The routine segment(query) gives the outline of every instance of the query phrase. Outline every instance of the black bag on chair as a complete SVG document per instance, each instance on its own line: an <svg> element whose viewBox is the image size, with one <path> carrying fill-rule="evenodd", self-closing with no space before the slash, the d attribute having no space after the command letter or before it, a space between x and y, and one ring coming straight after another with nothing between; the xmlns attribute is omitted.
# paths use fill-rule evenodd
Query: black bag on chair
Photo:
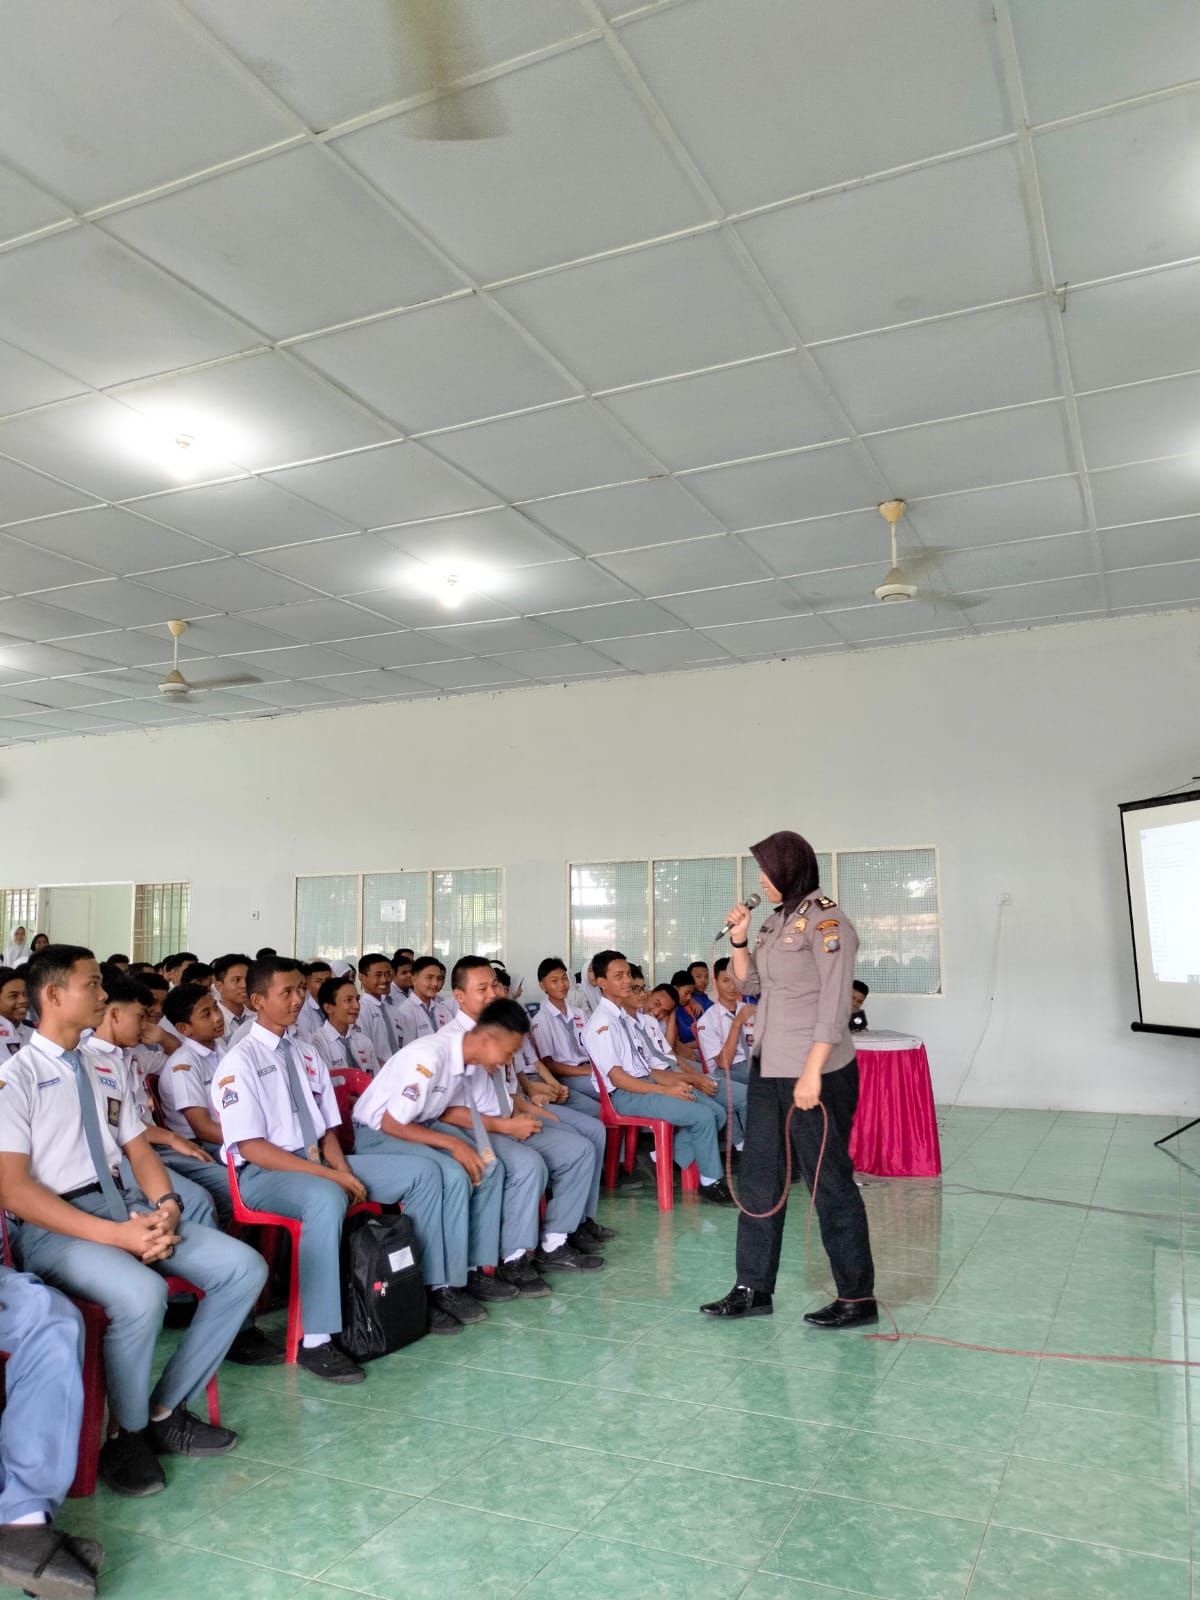
<svg viewBox="0 0 1200 1600"><path fill-rule="evenodd" d="M344 1230L342 1248L342 1284L343 1318L340 1345L353 1360L360 1363L379 1358L421 1338L426 1333L427 1307L420 1252L410 1218L400 1214L377 1216L367 1211L350 1218Z"/></svg>

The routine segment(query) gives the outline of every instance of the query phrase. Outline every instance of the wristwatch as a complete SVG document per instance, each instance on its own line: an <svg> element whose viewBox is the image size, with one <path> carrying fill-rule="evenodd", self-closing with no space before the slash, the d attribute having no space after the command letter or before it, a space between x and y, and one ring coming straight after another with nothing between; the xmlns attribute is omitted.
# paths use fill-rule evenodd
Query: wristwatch
<svg viewBox="0 0 1200 1600"><path fill-rule="evenodd" d="M170 1201L175 1202L182 1216L184 1209L184 1202L182 1197L176 1192L170 1192L161 1196L151 1204L157 1209L167 1202Z"/></svg>
<svg viewBox="0 0 1200 1600"><path fill-rule="evenodd" d="M737 949L744 949L748 947L748 941L739 942L731 939L730 942L731 947Z"/></svg>

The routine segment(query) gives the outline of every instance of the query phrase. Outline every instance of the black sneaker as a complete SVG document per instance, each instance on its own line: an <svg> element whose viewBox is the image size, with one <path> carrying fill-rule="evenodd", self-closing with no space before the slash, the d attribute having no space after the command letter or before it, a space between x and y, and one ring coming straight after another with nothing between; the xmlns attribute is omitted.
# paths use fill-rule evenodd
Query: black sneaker
<svg viewBox="0 0 1200 1600"><path fill-rule="evenodd" d="M603 1255L603 1247L601 1243L590 1235L582 1226L567 1236L567 1244L580 1255Z"/></svg>
<svg viewBox="0 0 1200 1600"><path fill-rule="evenodd" d="M515 1261L498 1265L495 1274L496 1278L516 1288L519 1298L542 1298L551 1294L551 1289L532 1266L528 1265L526 1257Z"/></svg>
<svg viewBox="0 0 1200 1600"><path fill-rule="evenodd" d="M130 1497L147 1497L166 1488L166 1477L147 1439L145 1431L132 1432L122 1429L117 1435L106 1441L99 1454L99 1473L106 1486L114 1493Z"/></svg>
<svg viewBox="0 0 1200 1600"><path fill-rule="evenodd" d="M441 1309L430 1299L427 1305L427 1322L426 1331L432 1335L449 1336L461 1334L463 1326L456 1318Z"/></svg>
<svg viewBox="0 0 1200 1600"><path fill-rule="evenodd" d="M285 1361L285 1350L274 1343L255 1325L239 1330L226 1355L226 1360L238 1364L250 1366L267 1366L281 1364Z"/></svg>
<svg viewBox="0 0 1200 1600"><path fill-rule="evenodd" d="M482 1303L510 1301L518 1298L519 1292L514 1284L501 1278L498 1271L490 1275L477 1267L469 1273L464 1292Z"/></svg>
<svg viewBox="0 0 1200 1600"><path fill-rule="evenodd" d="M331 1341L314 1348L307 1348L301 1345L297 1355L297 1363L314 1376L334 1384L345 1385L356 1384L365 1380L365 1374L361 1367Z"/></svg>
<svg viewBox="0 0 1200 1600"><path fill-rule="evenodd" d="M542 1271L570 1271L595 1270L603 1267L604 1259L602 1255L585 1255L574 1249L569 1242L565 1242L551 1252L539 1245L534 1258L538 1269Z"/></svg>
<svg viewBox="0 0 1200 1600"><path fill-rule="evenodd" d="M92 1600L97 1591L96 1575L103 1560L103 1547L95 1541L75 1539L49 1523L0 1526L0 1582L35 1596L44 1596L51 1600Z"/></svg>
<svg viewBox="0 0 1200 1600"><path fill-rule="evenodd" d="M181 1403L161 1421L151 1420L147 1430L147 1437L150 1447L159 1455L217 1456L228 1454L237 1446L238 1436L233 1430L204 1422Z"/></svg>
<svg viewBox="0 0 1200 1600"><path fill-rule="evenodd" d="M579 1231L584 1232L595 1241L606 1242L618 1237L618 1231L600 1224L595 1218L586 1218L582 1224Z"/></svg>
<svg viewBox="0 0 1200 1600"><path fill-rule="evenodd" d="M633 1173L627 1173L623 1167L619 1165L614 1192L634 1193L643 1190L645 1185L644 1170L639 1159Z"/></svg>
<svg viewBox="0 0 1200 1600"><path fill-rule="evenodd" d="M440 1289L428 1291L428 1297L431 1303L463 1325L479 1324L487 1320L487 1310L462 1288L446 1287Z"/></svg>
<svg viewBox="0 0 1200 1600"><path fill-rule="evenodd" d="M732 1192L723 1179L708 1185L701 1184L699 1192L700 1197L710 1203L725 1206L732 1206L736 1203Z"/></svg>

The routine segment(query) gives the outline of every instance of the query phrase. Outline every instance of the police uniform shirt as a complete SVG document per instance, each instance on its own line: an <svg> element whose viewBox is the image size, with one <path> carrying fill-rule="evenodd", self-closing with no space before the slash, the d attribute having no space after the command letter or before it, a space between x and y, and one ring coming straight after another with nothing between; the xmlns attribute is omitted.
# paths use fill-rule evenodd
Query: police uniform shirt
<svg viewBox="0 0 1200 1600"><path fill-rule="evenodd" d="M723 1003L718 1002L710 1005L696 1024L697 1037L705 1062L715 1070L717 1059L726 1042L736 1016L736 1010L727 1010ZM730 1065L743 1063L746 1059L746 1049L744 1037L739 1028L739 1037Z"/></svg>
<svg viewBox="0 0 1200 1600"><path fill-rule="evenodd" d="M325 1021L324 1013L315 999L307 994L297 1020L296 1027L301 1036L310 1037L319 1032Z"/></svg>
<svg viewBox="0 0 1200 1600"><path fill-rule="evenodd" d="M633 1021L614 1002L603 996L588 1020L583 1035L585 1046L596 1068L602 1075L609 1090L613 1089L611 1074L613 1069L619 1067L635 1078L650 1077L651 1067L646 1049L640 1042Z"/></svg>
<svg viewBox="0 0 1200 1600"><path fill-rule="evenodd" d="M4 1017L0 1017L0 1065L11 1055L15 1055L22 1047L22 1042L16 1025Z"/></svg>
<svg viewBox="0 0 1200 1600"><path fill-rule="evenodd" d="M312 1036L312 1041L323 1053L331 1071L339 1071L348 1068L365 1071L373 1075L377 1071L380 1064L369 1036L355 1024L350 1026L345 1035L340 1035L327 1018L318 1033Z"/></svg>
<svg viewBox="0 0 1200 1600"><path fill-rule="evenodd" d="M405 1046L417 1038L434 1034L451 1021L455 1013L440 996L436 997L426 1006L413 992L395 1012L395 1020L400 1036L401 1047Z"/></svg>
<svg viewBox="0 0 1200 1600"><path fill-rule="evenodd" d="M79 1093L71 1065L63 1060L64 1049L36 1031L30 1044L3 1063L0 1073L0 1151L28 1155L30 1177L60 1196L98 1181L88 1146L80 1110ZM118 1171L123 1147L141 1134L144 1126L127 1083L105 1068L105 1063L94 1058L84 1061L84 1069L96 1101L103 1154L111 1172Z"/></svg>
<svg viewBox="0 0 1200 1600"><path fill-rule="evenodd" d="M385 1112L400 1124L435 1122L449 1106L463 1103L462 1088L464 1075L471 1070L463 1062L464 1030L449 1028L432 1035L424 1036L401 1049L382 1066L369 1087L354 1105L352 1117L355 1122L379 1131Z"/></svg>
<svg viewBox="0 0 1200 1600"><path fill-rule="evenodd" d="M183 1044L167 1061L160 1075L158 1090L164 1121L168 1129L190 1140L196 1136L184 1112L188 1108L210 1109L210 1087L221 1060L219 1052L192 1039L185 1039Z"/></svg>
<svg viewBox="0 0 1200 1600"><path fill-rule="evenodd" d="M809 1049L816 1042L833 1046L823 1072L828 1073L847 1065L854 1057L854 1045L848 1027L858 936L851 922L833 900L819 890L786 915L778 908L763 925L748 954L751 963L746 978L737 980L744 995L760 995L755 1028L755 1047L764 1077L795 1077L802 1073Z"/></svg>
<svg viewBox="0 0 1200 1600"><path fill-rule="evenodd" d="M587 1053L581 1042L587 1018L583 1012L568 1006L565 1011L559 1009L550 999L529 1006L532 1036L539 1055L542 1059L552 1059L567 1065L590 1065Z"/></svg>
<svg viewBox="0 0 1200 1600"><path fill-rule="evenodd" d="M296 1063L301 1092L308 1095L313 1125L319 1140L326 1130L339 1127L342 1120L325 1058L310 1040L289 1036L283 1039L256 1023L222 1061L211 1086L211 1103L220 1122L226 1147L239 1166L245 1163L238 1150L239 1140L264 1139L289 1153L305 1150L305 1137L293 1106L282 1046L286 1041Z"/></svg>

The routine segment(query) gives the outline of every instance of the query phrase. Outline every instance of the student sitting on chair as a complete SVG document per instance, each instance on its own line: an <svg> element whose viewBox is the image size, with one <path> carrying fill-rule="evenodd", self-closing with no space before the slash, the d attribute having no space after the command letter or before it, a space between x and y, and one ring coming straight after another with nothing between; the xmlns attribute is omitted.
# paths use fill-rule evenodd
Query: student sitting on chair
<svg viewBox="0 0 1200 1600"><path fill-rule="evenodd" d="M727 1121L727 1097L723 1094L721 1081L716 1077L705 1073L700 1065L671 1050L649 1003L654 998L661 1004L667 995L673 1005L677 997L672 985L658 986L652 995L647 995L643 971L639 966L630 964L631 994L623 1006L641 1034L651 1066L676 1073L697 1092L697 1103L708 1108L720 1131ZM745 1091L735 1096L735 1117L733 1134L735 1147L741 1143L744 1124Z"/></svg>
<svg viewBox="0 0 1200 1600"><path fill-rule="evenodd" d="M164 1002L164 1015L183 1040L159 1076L158 1093L166 1127L184 1138L198 1140L213 1157L219 1154L221 1131L212 1109L210 1087L222 1058L223 1016L210 989L199 985L181 985L169 992Z"/></svg>
<svg viewBox="0 0 1200 1600"><path fill-rule="evenodd" d="M564 961L557 957L547 957L539 963L537 974L539 986L546 998L531 1008L531 1025L534 1047L552 1075L566 1085L568 1093L566 1103L581 1112L599 1117L599 1093L593 1081L591 1062L582 1043L582 1034L587 1018L586 1013L569 1004L570 977Z"/></svg>
<svg viewBox="0 0 1200 1600"><path fill-rule="evenodd" d="M226 1049L253 1023L253 1015L246 1003L246 978L251 958L242 953L231 952L213 961L213 988L224 1022L224 1040Z"/></svg>
<svg viewBox="0 0 1200 1600"><path fill-rule="evenodd" d="M330 963L319 958L301 965L301 970L306 982L306 995L296 1025L298 1033L303 1037L310 1037L320 1031L325 1020L317 998L321 985L333 975Z"/></svg>
<svg viewBox="0 0 1200 1600"><path fill-rule="evenodd" d="M14 1246L20 1264L67 1293L100 1303L109 1319L104 1350L111 1436L101 1451L100 1474L114 1492L144 1497L167 1486L158 1454L224 1455L238 1443L234 1432L198 1420L185 1404L212 1377L266 1281L263 1258L239 1241L182 1219L182 1205L149 1139L128 1085L84 1060L78 1048L81 1033L103 1019L105 998L95 957L83 947L50 945L29 965L28 984L40 1018L32 1043L7 1061L0 1101L0 1204L17 1219ZM152 1363L166 1302L168 1274L183 1276L204 1292L197 1311L152 1390ZM137 1187L123 1190L117 1177L122 1157L127 1156Z"/></svg>
<svg viewBox="0 0 1200 1600"><path fill-rule="evenodd" d="M358 1023L370 1040L372 1049L380 1062L385 1061L399 1049L403 1041L399 1018L402 1008L395 1005L391 997L393 970L387 956L377 952L365 954L358 963L359 980L362 991Z"/></svg>
<svg viewBox="0 0 1200 1600"><path fill-rule="evenodd" d="M683 1168L695 1161L700 1171L701 1197L718 1204L732 1204L733 1198L721 1176L722 1169L713 1101L703 1102L700 1092L671 1069L652 1067L634 1024L623 1007L631 992L632 979L628 962L618 951L604 951L593 958L592 967L603 999L589 1018L583 1040L598 1071L603 1075L615 1110L619 1113L664 1120L675 1126L674 1159Z"/></svg>
<svg viewBox="0 0 1200 1600"><path fill-rule="evenodd" d="M398 1007L408 999L412 988L413 953L404 948L396 951L392 959L393 977L391 995L392 1003Z"/></svg>
<svg viewBox="0 0 1200 1600"><path fill-rule="evenodd" d="M705 1012L714 1003L709 995L710 979L710 970L706 961L698 959L690 962L687 970L692 986L692 1002Z"/></svg>
<svg viewBox="0 0 1200 1600"><path fill-rule="evenodd" d="M869 986L865 981L856 978L853 982L851 994L852 1004L852 1010L849 1022L849 1027L852 1032L862 1032L868 1030L869 1024L864 1009L865 1002L870 992Z"/></svg>
<svg viewBox="0 0 1200 1600"><path fill-rule="evenodd" d="M19 1030L25 1021L28 1007L24 972L0 966L0 1066L7 1055L15 1055L24 1043Z"/></svg>
<svg viewBox="0 0 1200 1600"><path fill-rule="evenodd" d="M426 955L416 959L412 966L412 987L408 999L398 1007L397 1018L402 1046L416 1038L436 1033L452 1019L453 1011L440 996L446 980L446 967L437 957Z"/></svg>
<svg viewBox="0 0 1200 1600"><path fill-rule="evenodd" d="M719 1084L718 1096L727 1108L732 1099L733 1123L731 1138L735 1149L741 1151L744 1141L749 1075L749 1053L745 1034L752 1026L756 1009L753 1005L744 1003L730 970L730 961L728 956L717 959L714 969L716 1001L710 1004L695 1025L698 1048L706 1067Z"/></svg>
<svg viewBox="0 0 1200 1600"><path fill-rule="evenodd" d="M322 984L317 997L324 1019L321 1029L312 1036L312 1040L325 1057L332 1072L344 1069L361 1070L373 1075L381 1064L368 1035L359 1025L361 1003L357 987L352 978L348 977L331 977Z"/></svg>

